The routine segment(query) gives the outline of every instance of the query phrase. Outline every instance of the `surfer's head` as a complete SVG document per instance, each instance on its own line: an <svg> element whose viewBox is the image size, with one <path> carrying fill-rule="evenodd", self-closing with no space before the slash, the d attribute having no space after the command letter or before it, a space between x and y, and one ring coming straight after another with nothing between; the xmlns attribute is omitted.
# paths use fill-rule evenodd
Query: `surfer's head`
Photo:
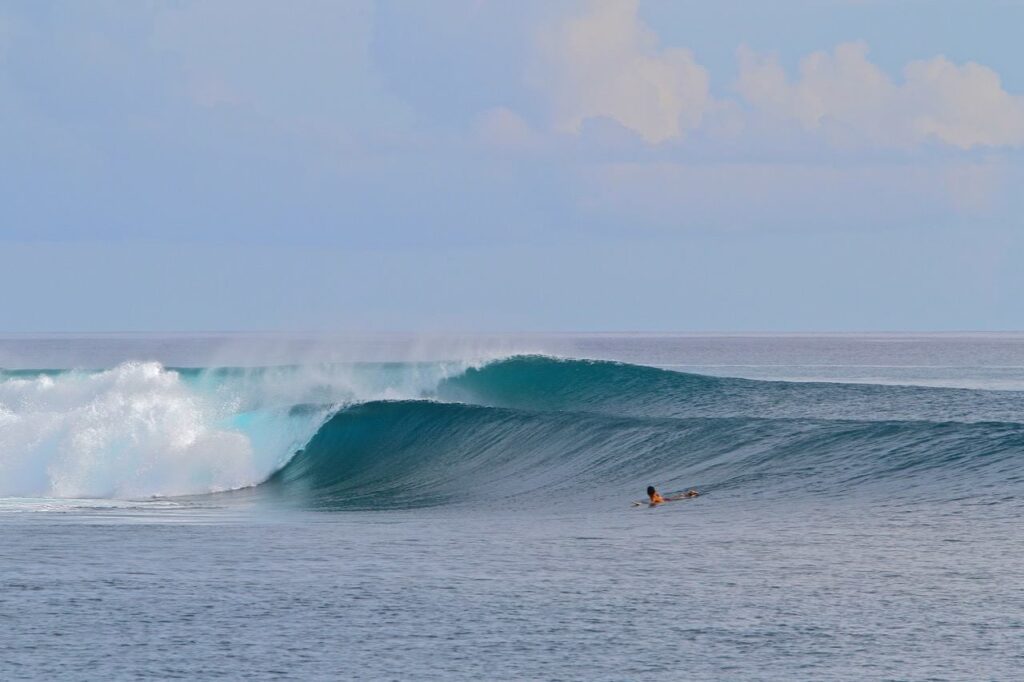
<svg viewBox="0 0 1024 682"><path fill-rule="evenodd" d="M648 486L646 491L648 496L651 497L656 493L656 490L654 486Z"/></svg>

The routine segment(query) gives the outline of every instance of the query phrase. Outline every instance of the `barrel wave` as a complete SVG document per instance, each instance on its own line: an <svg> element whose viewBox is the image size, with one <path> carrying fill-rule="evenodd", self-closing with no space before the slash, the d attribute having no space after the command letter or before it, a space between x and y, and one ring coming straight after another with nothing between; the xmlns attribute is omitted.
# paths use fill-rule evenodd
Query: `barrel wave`
<svg viewBox="0 0 1024 682"><path fill-rule="evenodd" d="M711 377L623 363L515 355L494 361L231 369L168 369L153 363L132 363L97 372L0 371L0 495L121 498L219 493L218 500L257 497L321 509L363 509L490 505L525 508L564 503L615 507L638 497L649 483L666 490L695 486L713 495L753 498L763 495L956 499L968 494L990 500L1019 496L1024 489L1024 393L856 384L774 382Z"/></svg>

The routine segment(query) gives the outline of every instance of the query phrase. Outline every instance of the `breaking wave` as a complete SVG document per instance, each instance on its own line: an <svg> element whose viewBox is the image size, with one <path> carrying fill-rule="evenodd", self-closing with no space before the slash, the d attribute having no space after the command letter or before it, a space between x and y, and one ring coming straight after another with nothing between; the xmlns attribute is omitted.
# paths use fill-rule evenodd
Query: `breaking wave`
<svg viewBox="0 0 1024 682"><path fill-rule="evenodd" d="M572 495L618 504L652 482L666 488L692 486L719 493L808 495L870 493L956 497L966 488L995 496L1018 496L1024 483L1024 393L851 384L806 384L707 377L621 363L519 356L483 363L406 363L305 366L246 369L167 369L155 363L130 363L102 372L0 372L0 495L113 498L194 494L246 488L249 494L331 509L407 507L478 503L528 505Z"/></svg>

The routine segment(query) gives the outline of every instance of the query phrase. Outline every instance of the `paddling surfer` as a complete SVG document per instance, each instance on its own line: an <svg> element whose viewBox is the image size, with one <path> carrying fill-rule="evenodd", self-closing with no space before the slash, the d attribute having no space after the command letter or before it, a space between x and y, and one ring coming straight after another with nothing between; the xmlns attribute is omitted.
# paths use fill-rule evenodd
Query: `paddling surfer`
<svg viewBox="0 0 1024 682"><path fill-rule="evenodd" d="M667 500L659 493L657 491L654 486L648 486L647 490L647 494L651 505L654 505L669 501L681 499L697 497L700 493L695 489L690 489L683 493Z"/></svg>

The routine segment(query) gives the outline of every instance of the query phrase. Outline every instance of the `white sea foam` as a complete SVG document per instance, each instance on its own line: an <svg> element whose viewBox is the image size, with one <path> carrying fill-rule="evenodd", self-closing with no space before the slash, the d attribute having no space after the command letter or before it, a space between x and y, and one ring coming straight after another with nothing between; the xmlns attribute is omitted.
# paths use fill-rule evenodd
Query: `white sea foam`
<svg viewBox="0 0 1024 682"><path fill-rule="evenodd" d="M107 371L0 375L0 497L133 498L212 492L257 484L282 464L315 433L318 427L338 406L366 400L412 398L427 396L442 378L463 371L469 363L432 363L389 365L321 365L187 373L170 370L155 362L127 362Z"/></svg>
<svg viewBox="0 0 1024 682"><path fill-rule="evenodd" d="M64 497L131 497L222 489L250 483L259 475L248 438L236 431L217 427L218 410L184 385L179 375L153 363L127 363L108 371L10 379L0 383L0 408L4 417L0 429L0 494Z"/></svg>

